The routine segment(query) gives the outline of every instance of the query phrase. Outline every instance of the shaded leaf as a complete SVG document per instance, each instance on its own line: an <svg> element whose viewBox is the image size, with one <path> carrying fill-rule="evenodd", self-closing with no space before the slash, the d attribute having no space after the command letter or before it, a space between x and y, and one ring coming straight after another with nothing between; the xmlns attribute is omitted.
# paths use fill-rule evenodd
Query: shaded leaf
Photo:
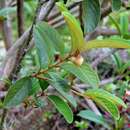
<svg viewBox="0 0 130 130"><path fill-rule="evenodd" d="M100 20L101 13L100 12L100 4L99 0L85 0L82 2L83 12L83 17L82 15L84 24L84 29L85 33L92 32L97 26Z"/></svg>
<svg viewBox="0 0 130 130"><path fill-rule="evenodd" d="M49 95L48 98L55 106L57 109L64 117L68 123L72 123L73 121L73 115L72 111L69 106L64 100L57 96L53 95Z"/></svg>
<svg viewBox="0 0 130 130"><path fill-rule="evenodd" d="M100 124L107 128L109 128L109 125L108 125L103 117L95 114L93 111L89 110L83 110L79 112L78 115L79 116L90 121L92 121L98 124Z"/></svg>
<svg viewBox="0 0 130 130"><path fill-rule="evenodd" d="M63 96L75 107L77 106L77 104L74 98L72 97L74 96L72 96L68 93L70 89L70 86L69 86L67 81L61 77L59 77L61 76L55 73L51 72L49 74L52 79L53 80L49 83Z"/></svg>
<svg viewBox="0 0 130 130"><path fill-rule="evenodd" d="M40 88L41 86L42 91L46 90L48 88L49 84L46 80L39 80Z"/></svg>
<svg viewBox="0 0 130 130"><path fill-rule="evenodd" d="M37 49L37 54L38 52L40 62L42 67L47 67L48 65L49 64L53 62L54 58L54 54L58 52L62 55L63 55L64 51L64 44L63 44L59 34L58 33L58 32L46 23L44 22L40 23L39 23L35 26L34 31L34 37L35 45Z"/></svg>
<svg viewBox="0 0 130 130"><path fill-rule="evenodd" d="M6 17L6 16L15 12L16 10L16 8L14 7L5 7L7 8L0 9L0 16Z"/></svg>
<svg viewBox="0 0 130 130"><path fill-rule="evenodd" d="M121 7L121 0L112 0L112 10L114 11L118 11Z"/></svg>
<svg viewBox="0 0 130 130"><path fill-rule="evenodd" d="M23 100L29 96L31 89L32 91L32 86L31 79L28 77L23 77L25 78L21 78L21 79L16 81L16 83L11 86L5 98L4 103L4 107L12 107L20 104Z"/></svg>

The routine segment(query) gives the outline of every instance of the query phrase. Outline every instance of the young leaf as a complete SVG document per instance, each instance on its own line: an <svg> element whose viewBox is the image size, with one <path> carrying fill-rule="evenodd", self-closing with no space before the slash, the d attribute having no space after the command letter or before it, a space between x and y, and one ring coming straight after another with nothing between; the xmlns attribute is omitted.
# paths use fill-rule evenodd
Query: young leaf
<svg viewBox="0 0 130 130"><path fill-rule="evenodd" d="M99 79L97 74L96 73L89 65L85 63L80 66L78 66L72 63L63 63L61 67L67 71L73 74L83 82L92 86L93 87L98 87L99 83Z"/></svg>
<svg viewBox="0 0 130 130"><path fill-rule="evenodd" d="M80 26L78 22L72 14L70 13L69 12L65 7L63 3L62 5L59 1L57 4L57 5L59 9L62 13L65 19L65 20L67 23L70 30L71 37L72 43L71 51L72 53L76 51L79 51L80 53L80 49L81 51L84 45L84 39L82 31Z"/></svg>
<svg viewBox="0 0 130 130"><path fill-rule="evenodd" d="M114 11L118 11L121 7L121 3L122 5L121 0L112 0L112 10Z"/></svg>
<svg viewBox="0 0 130 130"><path fill-rule="evenodd" d="M76 108L77 104L74 98L72 97L74 96L69 95L68 90L69 92L70 87L71 86L69 86L67 81L61 77L59 77L61 76L55 73L51 72L49 74L52 79L52 81L50 81L50 84L64 97Z"/></svg>
<svg viewBox="0 0 130 130"><path fill-rule="evenodd" d="M57 2L56 4L58 8L61 12L65 11L68 12L68 10L63 2Z"/></svg>
<svg viewBox="0 0 130 130"><path fill-rule="evenodd" d="M121 37L121 30L120 26L116 20L111 16L109 14L109 18L115 26L118 31Z"/></svg>
<svg viewBox="0 0 130 130"><path fill-rule="evenodd" d="M32 90L32 86L31 79L28 77L23 77L25 78L21 78L21 79L16 81L16 83L11 86L10 87L10 88L5 98L4 103L4 107L8 108L11 107L18 105L26 98L30 95L30 91Z"/></svg>
<svg viewBox="0 0 130 130"><path fill-rule="evenodd" d="M90 121L92 121L98 124L100 124L109 129L110 129L109 125L108 125L103 117L95 114L93 111L89 110L83 110L79 112L78 115L79 116Z"/></svg>
<svg viewBox="0 0 130 130"><path fill-rule="evenodd" d="M69 106L64 100L57 96L53 95L49 95L48 98L55 106L57 109L64 117L68 123L72 123L73 121L73 115L72 111Z"/></svg>
<svg viewBox="0 0 130 130"><path fill-rule="evenodd" d="M84 51L95 48L130 48L130 41L119 38L115 38L117 39L111 39L97 40L92 40L86 43L85 47L84 45L84 50L82 51Z"/></svg>
<svg viewBox="0 0 130 130"><path fill-rule="evenodd" d="M88 89L86 93L85 91L85 95L93 99L94 98L100 98L101 97L105 99L110 99L111 101L112 102L117 105L120 105L124 107L125 108L127 108L126 104L122 101L124 100L121 100L121 99L106 91L102 89L90 89L89 91Z"/></svg>
<svg viewBox="0 0 130 130"><path fill-rule="evenodd" d="M126 14L122 14L120 18L120 23L121 33L124 38L126 35L129 35L129 29L128 31L129 26L129 22L128 15Z"/></svg>
<svg viewBox="0 0 130 130"><path fill-rule="evenodd" d="M97 26L100 20L101 13L99 12L101 12L100 8L100 4L99 0L83 0L82 4L83 10L83 17L82 15L84 24L84 29L85 33L90 32L92 32Z"/></svg>

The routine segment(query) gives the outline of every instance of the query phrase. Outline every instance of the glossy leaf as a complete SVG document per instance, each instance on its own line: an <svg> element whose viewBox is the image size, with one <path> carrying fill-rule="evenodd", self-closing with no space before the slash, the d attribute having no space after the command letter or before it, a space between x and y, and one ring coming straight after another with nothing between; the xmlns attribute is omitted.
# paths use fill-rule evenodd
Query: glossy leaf
<svg viewBox="0 0 130 130"><path fill-rule="evenodd" d="M100 98L101 97L105 99L110 99L114 104L124 106L122 107L127 108L126 104L122 101L124 100L121 100L121 99L106 91L102 89L90 89L89 91L88 89L86 93L85 91L85 95L86 95L91 98L93 99L94 98Z"/></svg>
<svg viewBox="0 0 130 130"><path fill-rule="evenodd" d="M57 109L64 117L68 123L72 123L73 121L73 115L72 111L69 106L64 100L59 97L54 95L50 95L49 97L48 95L48 99L54 104Z"/></svg>
<svg viewBox="0 0 130 130"><path fill-rule="evenodd" d="M9 108L7 107L12 107L18 105L25 99L30 95L30 91L32 90L32 86L31 79L29 77L25 77L21 79L16 81L17 82L13 84L10 88L5 98L4 103L4 107Z"/></svg>
<svg viewBox="0 0 130 130"><path fill-rule="evenodd" d="M64 5L59 2L58 1L57 5L59 9L62 13L63 17L64 15L65 21L66 21L70 31L72 43L71 52L79 51L80 53L80 49L81 51L84 45L84 39L82 31L80 26L78 22L74 16L66 9Z"/></svg>
<svg viewBox="0 0 130 130"><path fill-rule="evenodd" d="M108 125L103 117L95 114L93 111L89 110L83 110L79 112L78 116L79 116L90 121L94 122L98 124L100 124L109 129L109 125Z"/></svg>
<svg viewBox="0 0 130 130"><path fill-rule="evenodd" d="M120 38L115 38L117 39L111 39L97 40L92 40L86 43L86 44L83 51L84 51L95 48L130 48L130 41L129 40L125 40Z"/></svg>
<svg viewBox="0 0 130 130"><path fill-rule="evenodd" d="M122 5L121 0L112 0L112 10L117 11L121 8L121 3Z"/></svg>
<svg viewBox="0 0 130 130"><path fill-rule="evenodd" d="M74 97L69 94L70 86L69 87L68 82L59 75L55 73L51 72L49 74L52 79L53 80L49 83L63 96L75 107L77 106L77 104L74 98L72 98Z"/></svg>
<svg viewBox="0 0 130 130"><path fill-rule="evenodd" d="M89 65L85 63L80 66L78 66L72 63L63 63L61 67L67 71L73 74L79 79L83 82L92 86L93 87L98 87L99 83L99 79L97 74L96 73Z"/></svg>
<svg viewBox="0 0 130 130"><path fill-rule="evenodd" d="M83 17L82 15L84 24L84 29L85 33L91 32L94 31L94 30L97 26L100 20L100 15L101 17L100 13L101 15L100 11L101 12L100 8L100 4L99 0L85 0L82 2L83 12Z"/></svg>

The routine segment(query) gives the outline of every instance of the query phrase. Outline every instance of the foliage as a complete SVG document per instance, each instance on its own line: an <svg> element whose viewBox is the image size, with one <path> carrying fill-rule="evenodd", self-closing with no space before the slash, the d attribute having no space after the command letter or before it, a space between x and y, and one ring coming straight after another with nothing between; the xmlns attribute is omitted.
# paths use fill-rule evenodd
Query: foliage
<svg viewBox="0 0 130 130"><path fill-rule="evenodd" d="M116 21L110 14L109 19L117 30L120 36L110 37L105 37L88 41L84 40L84 34L88 34L92 32L99 25L101 17L101 0L82 0L82 9L83 13L82 15L84 28L84 32L80 25L81 24L69 11L64 3L67 3L71 1L57 2L56 4L67 25L69 31L69 35L71 38L71 42L69 51L65 51L66 49L66 44L63 39L63 36L59 32L46 22L37 22L33 29L33 35L34 43L35 47L27 54L32 55L33 67L33 72L31 71L31 67L27 65L27 73L24 74L24 77L21 73L21 78L13 82L8 91L7 94L2 103L0 101L0 106L5 109L9 109L17 106L29 99L33 97L35 101L35 106L40 107L44 107L43 101L39 99L39 92L41 97L44 96L45 100L51 102L59 112L65 119L69 124L73 123L74 119L74 109L77 109L79 102L83 99L91 99L101 111L104 115L98 115L89 109L80 111L77 116L84 119L94 123L99 124L108 129L111 129L112 126L107 123L106 117L107 114L112 117L115 123L115 127L118 129L122 129L124 124L124 117L122 116L122 112L119 108L126 110L128 105L121 99L125 94L126 89L127 91L129 81L128 76L129 72L125 73L130 65L130 60L124 63L118 53L114 54L112 58L116 67L115 73L122 74L126 78L127 82L121 81L121 85L112 83L102 89L100 85L102 77L98 72L98 70L94 70L91 66L89 62L84 59L83 53L87 52L92 49L103 48L115 48L130 49L129 30L128 32L129 23L128 16L129 15L125 14L120 17L120 22ZM119 11L122 5L121 0L111 0L112 11ZM4 21L5 14L8 15L12 14L15 8L0 9L0 17ZM86 128L90 125L83 122L76 121L76 126L82 129ZM76 83L82 83L89 87L82 90L76 87ZM25 8L29 13L32 11L27 4L31 4L35 5L35 2L29 3L26 0L25 4ZM56 90L53 94L50 90L51 89ZM27 57L26 56L23 62L25 62ZM112 87L112 92L109 87ZM108 88L111 91L107 91ZM115 87L113 90L113 85ZM117 86L121 86L121 88ZM78 97L74 96L77 95Z"/></svg>

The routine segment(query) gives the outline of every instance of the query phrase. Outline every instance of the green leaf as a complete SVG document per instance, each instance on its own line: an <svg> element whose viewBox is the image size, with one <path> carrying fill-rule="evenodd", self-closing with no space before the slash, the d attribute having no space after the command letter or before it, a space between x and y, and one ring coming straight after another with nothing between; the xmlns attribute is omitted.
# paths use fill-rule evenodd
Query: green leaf
<svg viewBox="0 0 130 130"><path fill-rule="evenodd" d="M122 14L120 18L120 23L121 33L124 38L127 34L129 37L129 32L128 27L129 29L129 23L128 14Z"/></svg>
<svg viewBox="0 0 130 130"><path fill-rule="evenodd" d="M56 2L56 4L58 8L61 12L65 11L68 12L68 10L63 2Z"/></svg>
<svg viewBox="0 0 130 130"><path fill-rule="evenodd" d="M88 89L86 93L85 91L85 95L86 95L91 98L93 99L94 98L100 98L101 97L105 99L109 99L114 103L117 105L120 105L124 107L125 108L127 108L126 104L122 101L124 100L122 100L116 96L115 96L112 94L102 89L90 89L89 91Z"/></svg>
<svg viewBox="0 0 130 130"><path fill-rule="evenodd" d="M67 71L73 74L79 79L83 82L92 86L93 87L98 87L99 83L99 79L97 74L89 65L85 63L80 66L78 66L72 63L63 63L61 67Z"/></svg>
<svg viewBox="0 0 130 130"><path fill-rule="evenodd" d="M48 88L49 84L46 80L39 80L40 88L41 86L42 91L46 90Z"/></svg>
<svg viewBox="0 0 130 130"><path fill-rule="evenodd" d="M97 26L100 20L101 13L99 12L101 12L100 8L100 4L99 0L83 0L82 4L83 10L83 17L82 15L84 24L84 29L85 33L92 32Z"/></svg>
<svg viewBox="0 0 130 130"><path fill-rule="evenodd" d="M78 22L74 16L66 9L68 8L65 8L64 4L63 4L59 2L58 1L57 5L59 9L62 13L63 17L64 15L65 21L66 21L70 31L72 43L71 50L72 53L78 51L80 52L80 49L81 51L84 45L84 39L82 30Z"/></svg>
<svg viewBox="0 0 130 130"><path fill-rule="evenodd" d="M127 107L123 101L119 98L111 94L104 90L100 89L89 89L91 90L87 90L84 94L84 96L89 98L93 100L101 107L108 111L115 119L119 119L120 116L119 113L117 106L120 105L126 108Z"/></svg>
<svg viewBox="0 0 130 130"><path fill-rule="evenodd" d="M16 81L16 83L11 86L5 98L4 103L4 107L8 108L11 107L18 105L25 99L28 97L32 88L32 86L31 79L28 77L23 77L25 78L21 78L21 79Z"/></svg>
<svg viewBox="0 0 130 130"><path fill-rule="evenodd" d="M40 89L39 80L35 78L31 78L32 84L32 88L29 93L29 96L37 93Z"/></svg>
<svg viewBox="0 0 130 130"><path fill-rule="evenodd" d="M119 111L116 105L117 104L115 104L109 99L107 99L102 96L103 97L98 97L93 99L98 105L108 111L114 119L118 120L120 117Z"/></svg>
<svg viewBox="0 0 130 130"><path fill-rule="evenodd" d="M97 40L92 40L88 42L87 41L85 47L84 45L84 50L82 51L84 51L95 48L125 48L123 49L128 48L130 48L130 41L129 40L125 40L120 38L115 38L117 39L111 39Z"/></svg>
<svg viewBox="0 0 130 130"><path fill-rule="evenodd" d="M115 55L114 53L112 57L116 65L118 70L120 70L121 66L122 68L123 63L121 58L118 52L115 53Z"/></svg>
<svg viewBox="0 0 130 130"><path fill-rule="evenodd" d="M74 98L72 97L74 96L72 96L68 93L70 89L70 85L69 87L68 82L59 75L53 72L49 72L49 74L52 79L53 80L49 83L63 96L76 108L77 104Z"/></svg>
<svg viewBox="0 0 130 130"><path fill-rule="evenodd" d="M123 74L125 70L129 67L130 67L130 61L129 61L123 65L120 69L119 72Z"/></svg>
<svg viewBox="0 0 130 130"><path fill-rule="evenodd" d="M79 116L90 121L92 121L98 124L100 124L109 129L110 129L109 125L108 125L103 117L95 114L93 111L89 110L83 110L79 112L78 116Z"/></svg>
<svg viewBox="0 0 130 130"><path fill-rule="evenodd" d="M16 7L5 7L7 8L0 9L0 16L6 17L6 16L15 12L16 11Z"/></svg>
<svg viewBox="0 0 130 130"><path fill-rule="evenodd" d="M49 95L48 98L55 106L57 109L64 117L68 123L72 123L73 121L73 115L72 111L69 106L64 100L57 96L53 95Z"/></svg>
<svg viewBox="0 0 130 130"><path fill-rule="evenodd" d="M49 64L53 62L54 58L54 54L58 52L62 55L63 55L64 51L64 45L60 37L60 36L57 31L47 24L48 23L43 22L41 23L39 23L35 26L34 31L34 39L35 45L37 49L37 54L38 52L40 62L42 67L47 67L48 65Z"/></svg>
<svg viewBox="0 0 130 130"><path fill-rule="evenodd" d="M109 15L109 18L115 26L118 31L121 37L121 33L120 24L119 26L118 21L116 21L113 17Z"/></svg>
<svg viewBox="0 0 130 130"><path fill-rule="evenodd" d="M121 7L121 3L122 5L121 0L112 0L112 10L114 11L118 11Z"/></svg>

